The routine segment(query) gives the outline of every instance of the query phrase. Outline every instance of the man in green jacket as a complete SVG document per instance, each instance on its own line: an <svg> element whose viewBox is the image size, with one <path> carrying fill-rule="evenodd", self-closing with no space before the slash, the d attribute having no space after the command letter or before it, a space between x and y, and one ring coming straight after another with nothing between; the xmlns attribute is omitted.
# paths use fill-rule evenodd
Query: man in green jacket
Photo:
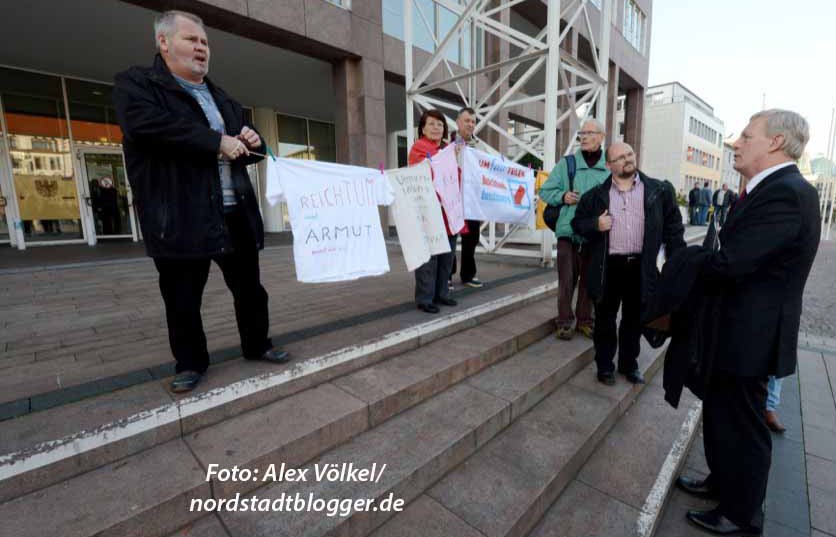
<svg viewBox="0 0 836 537"><path fill-rule="evenodd" d="M593 334L592 306L588 297L585 279L589 257L582 247L583 239L574 233L570 224L575 214L577 203L584 193L604 182L609 175L601 145L605 135L603 126L598 120L592 119L585 122L578 134L580 149L574 153L575 171L572 188L570 192L567 156L558 162L541 188L538 196L548 205L562 206L555 230L557 241L558 300L557 338L568 340L574 336L573 324L577 316L576 330L591 339ZM576 316L571 305L576 285L578 289Z"/></svg>

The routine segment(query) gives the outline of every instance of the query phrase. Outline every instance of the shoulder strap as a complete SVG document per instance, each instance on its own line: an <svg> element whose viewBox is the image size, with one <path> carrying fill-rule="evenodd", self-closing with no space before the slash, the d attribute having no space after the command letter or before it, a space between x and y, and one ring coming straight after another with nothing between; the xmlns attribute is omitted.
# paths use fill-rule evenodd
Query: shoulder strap
<svg viewBox="0 0 836 537"><path fill-rule="evenodd" d="M566 155L567 171L569 183L569 190L574 192L574 179L576 171L576 163L574 154Z"/></svg>

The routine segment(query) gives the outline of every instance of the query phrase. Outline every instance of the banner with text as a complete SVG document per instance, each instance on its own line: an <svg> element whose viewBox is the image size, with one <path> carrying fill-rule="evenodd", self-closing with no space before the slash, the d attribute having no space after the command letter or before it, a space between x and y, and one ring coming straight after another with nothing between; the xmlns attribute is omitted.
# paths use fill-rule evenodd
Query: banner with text
<svg viewBox="0 0 836 537"><path fill-rule="evenodd" d="M533 170L502 159L472 148L464 147L462 177L464 201L464 214L466 219L524 225L530 227L534 227L535 219L534 188L534 175Z"/></svg>
<svg viewBox="0 0 836 537"><path fill-rule="evenodd" d="M389 205L393 200L393 193L388 180L380 170L323 162L283 158L267 158L266 198L273 205L283 200L287 202L294 242L294 258L298 281L306 282L328 282L350 280L365 276L380 275L390 270L377 205Z"/></svg>
<svg viewBox="0 0 836 537"><path fill-rule="evenodd" d="M428 261L431 255L448 253L450 249L439 202L433 185L429 162L425 160L416 166L385 171L394 195L393 214L401 247L408 270L412 271Z"/></svg>

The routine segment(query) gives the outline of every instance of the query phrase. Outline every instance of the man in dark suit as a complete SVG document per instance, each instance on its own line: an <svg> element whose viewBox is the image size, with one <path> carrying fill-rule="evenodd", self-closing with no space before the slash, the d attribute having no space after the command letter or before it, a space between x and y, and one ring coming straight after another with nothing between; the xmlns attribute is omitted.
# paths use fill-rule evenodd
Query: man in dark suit
<svg viewBox="0 0 836 537"><path fill-rule="evenodd" d="M795 373L803 290L817 251L820 234L820 217L817 191L803 178L795 164L809 139L809 128L805 119L791 111L772 109L755 114L734 145L735 169L750 179L730 213L720 233L721 248L708 257L703 268L703 278L721 293L722 301L721 325L730 327L717 349L703 403L703 421L705 452L710 474L704 481L681 477L676 484L690 493L719 500L717 507L709 511L690 511L686 518L701 528L723 535L762 535L762 510L771 460L771 439L765 416L768 375L783 377Z"/></svg>

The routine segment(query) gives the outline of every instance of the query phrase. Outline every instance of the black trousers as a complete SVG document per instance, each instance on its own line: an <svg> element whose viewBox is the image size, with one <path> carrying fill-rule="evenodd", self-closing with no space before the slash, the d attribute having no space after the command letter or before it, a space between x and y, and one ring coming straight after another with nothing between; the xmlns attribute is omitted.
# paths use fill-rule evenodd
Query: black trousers
<svg viewBox="0 0 836 537"><path fill-rule="evenodd" d="M603 297L595 305L595 328L593 337L598 373L614 372L613 360L618 350L618 371L630 372L638 368L637 358L640 352L641 325L640 321L641 307L641 255L629 256L610 255L607 259ZM620 323L616 331L616 320L620 307L622 311Z"/></svg>
<svg viewBox="0 0 836 537"><path fill-rule="evenodd" d="M716 373L711 379L703 401L703 425L705 454L710 473L708 479L709 485L719 496L718 508L722 514L739 526L751 525L759 528L763 526L762 507L765 498L771 461L772 441L765 419L767 391L767 379L737 377Z"/></svg>
<svg viewBox="0 0 836 537"><path fill-rule="evenodd" d="M467 234L461 235L461 265L460 278L463 283L473 280L476 275L477 270L475 260L475 250L479 243L481 221L472 220L466 220L468 230ZM457 271L457 263L454 249L453 267L452 265L451 278Z"/></svg>
<svg viewBox="0 0 836 537"><path fill-rule="evenodd" d="M452 249L451 253L440 254L431 256L429 260L414 271L415 281L415 300L416 304L430 305L437 298L449 298L449 288L448 281L450 277L452 265L455 258L454 248L456 244L457 236L447 236Z"/></svg>
<svg viewBox="0 0 836 537"><path fill-rule="evenodd" d="M154 258L159 275L159 286L165 305L170 347L176 362L176 372L189 370L204 373L209 365L209 358L201 314L202 295L208 278L211 261L215 262L221 269L225 283L233 295L235 312L244 357L257 357L273 346L268 336L268 296L260 281L257 247L245 215L240 210L226 215L225 222L232 238L233 249L230 253L211 258L189 259Z"/></svg>

